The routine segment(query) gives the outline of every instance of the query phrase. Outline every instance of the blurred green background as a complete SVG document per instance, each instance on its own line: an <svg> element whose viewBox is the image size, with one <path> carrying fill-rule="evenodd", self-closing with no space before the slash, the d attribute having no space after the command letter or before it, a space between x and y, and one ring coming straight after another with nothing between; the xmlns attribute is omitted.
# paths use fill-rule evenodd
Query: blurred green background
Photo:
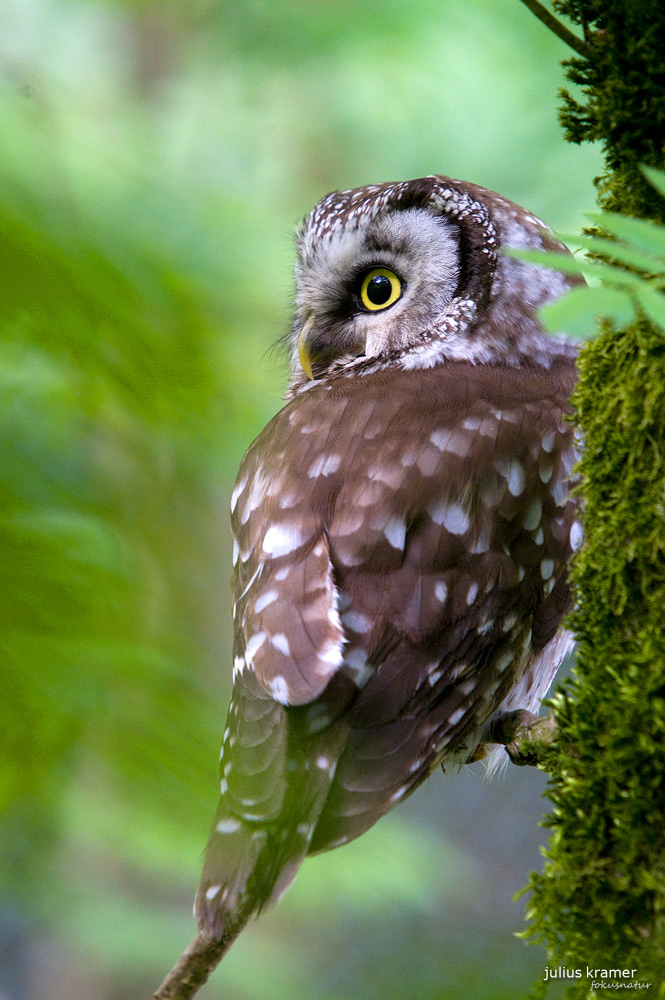
<svg viewBox="0 0 665 1000"><path fill-rule="evenodd" d="M0 8L0 713L0 999L12 1000L134 1000L148 996L194 933L190 907L217 792L216 768L230 679L228 499L241 453L280 404L287 362L276 342L289 324L294 224L330 189L441 172L495 188L564 231L575 231L594 202L592 178L601 168L600 152L564 144L554 110L565 50L516 0L326 0L147 2L128 0L5 0ZM285 901L246 931L201 996L229 1000L386 1000L499 1000L521 996L545 966L545 954L515 938L525 903L510 901L540 858L543 776L516 769L490 785L480 772L434 779L357 843L307 863Z"/></svg>

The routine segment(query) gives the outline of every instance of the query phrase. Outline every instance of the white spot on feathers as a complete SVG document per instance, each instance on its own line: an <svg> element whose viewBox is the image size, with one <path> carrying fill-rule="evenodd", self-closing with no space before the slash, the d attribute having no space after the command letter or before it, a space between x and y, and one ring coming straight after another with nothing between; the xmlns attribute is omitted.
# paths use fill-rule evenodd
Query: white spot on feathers
<svg viewBox="0 0 665 1000"><path fill-rule="evenodd" d="M245 488L247 484L247 478L243 476L243 479L237 482L233 490L231 500L231 512L234 513L239 497Z"/></svg>
<svg viewBox="0 0 665 1000"><path fill-rule="evenodd" d="M521 462L515 459L505 462L497 462L497 469L507 481L508 489L512 496L517 497L523 493L526 483L526 476L524 468Z"/></svg>
<svg viewBox="0 0 665 1000"><path fill-rule="evenodd" d="M271 694L275 700L282 704L288 704L289 694L288 686L285 678L281 675L277 675L271 680L269 685Z"/></svg>
<svg viewBox="0 0 665 1000"><path fill-rule="evenodd" d="M337 555L340 562L347 567L351 567L359 565L363 562L363 557L362 552L339 548L337 549Z"/></svg>
<svg viewBox="0 0 665 1000"><path fill-rule="evenodd" d="M546 461L542 459L539 468L539 476L542 482L545 484L549 482L553 473L553 463L551 459Z"/></svg>
<svg viewBox="0 0 665 1000"><path fill-rule="evenodd" d="M553 485L551 491L552 498L557 506L565 506L568 499L568 489L566 483L561 480L557 480Z"/></svg>
<svg viewBox="0 0 665 1000"><path fill-rule="evenodd" d="M429 505L428 511L434 522L438 524L443 524L447 531L456 535L462 535L468 530L470 523L470 519L468 513L462 505L454 502L447 503L443 501L439 501Z"/></svg>
<svg viewBox="0 0 665 1000"><path fill-rule="evenodd" d="M466 680L461 683L457 686L457 690L462 694L467 696L471 694L475 689L477 682L477 678L473 677Z"/></svg>
<svg viewBox="0 0 665 1000"><path fill-rule="evenodd" d="M261 562L245 587L241 594L237 597L236 604L240 602L242 599L248 592L254 583L261 574L265 565Z"/></svg>
<svg viewBox="0 0 665 1000"><path fill-rule="evenodd" d="M403 785L391 796L389 801L393 802L397 801L403 797L409 789L409 785Z"/></svg>
<svg viewBox="0 0 665 1000"><path fill-rule="evenodd" d="M448 721L450 726L454 726L462 719L466 712L466 708L462 707L456 710L450 714Z"/></svg>
<svg viewBox="0 0 665 1000"><path fill-rule="evenodd" d="M330 850L336 848L345 844L348 842L349 838L348 836L342 836L331 843L327 845L326 850Z"/></svg>
<svg viewBox="0 0 665 1000"><path fill-rule="evenodd" d="M543 436L542 441L542 447L545 452L550 453L553 448L556 436L556 431L551 431Z"/></svg>
<svg viewBox="0 0 665 1000"><path fill-rule="evenodd" d="M287 637L282 632L273 636L270 641L272 646L288 657L290 654L290 649Z"/></svg>
<svg viewBox="0 0 665 1000"><path fill-rule="evenodd" d="M308 478L316 478L322 475L327 476L337 471L341 463L341 456L336 454L321 455L312 463L307 472Z"/></svg>
<svg viewBox="0 0 665 1000"><path fill-rule="evenodd" d="M355 649L348 652L345 657L345 662L349 670L352 672L354 681L358 687L362 689L370 678L374 673L374 668L367 665L367 652L362 649Z"/></svg>
<svg viewBox="0 0 665 1000"><path fill-rule="evenodd" d="M570 544L573 551L577 551L582 543L583 535L583 530L579 521L574 521L570 530Z"/></svg>
<svg viewBox="0 0 665 1000"><path fill-rule="evenodd" d="M219 885L214 885L209 887L206 891L205 895L207 900L212 901L219 892L222 886L218 884Z"/></svg>
<svg viewBox="0 0 665 1000"><path fill-rule="evenodd" d="M541 561L540 566L541 575L543 580L547 580L553 576L554 570L554 561L550 559L545 560Z"/></svg>
<svg viewBox="0 0 665 1000"><path fill-rule="evenodd" d="M336 629L340 629L340 619L338 611L336 607L332 607L328 609L327 616L328 620L332 626Z"/></svg>
<svg viewBox="0 0 665 1000"><path fill-rule="evenodd" d="M300 546L303 540L298 526L294 524L288 525L277 524L269 527L264 537L262 545L263 551L276 558L287 554Z"/></svg>
<svg viewBox="0 0 665 1000"><path fill-rule="evenodd" d="M489 531L487 529L483 529L476 540L468 548L469 552L473 554L481 554L489 551L490 543Z"/></svg>
<svg viewBox="0 0 665 1000"><path fill-rule="evenodd" d="M241 506L239 512L241 523L245 524L254 510L258 508L263 502L267 496L280 491L280 482L273 477L268 476L261 466L256 471L252 480L247 498Z"/></svg>
<svg viewBox="0 0 665 1000"><path fill-rule="evenodd" d="M268 590L259 596L254 605L254 610L258 613L262 611L279 597L278 592L274 590Z"/></svg>
<svg viewBox="0 0 665 1000"><path fill-rule="evenodd" d="M238 831L242 825L239 820L231 817L220 821L216 826L216 831L223 834L233 833Z"/></svg>
<svg viewBox="0 0 665 1000"><path fill-rule="evenodd" d="M451 430L447 428L442 429L437 429L430 434L429 439L439 451L445 451L448 441L451 436Z"/></svg>
<svg viewBox="0 0 665 1000"><path fill-rule="evenodd" d="M357 633L365 634L371 629L371 621L365 614L351 610L343 613L341 620L344 626Z"/></svg>
<svg viewBox="0 0 665 1000"><path fill-rule="evenodd" d="M391 517L384 528L384 534L391 546L396 549L403 550L404 546L406 531L406 526L403 518Z"/></svg>
<svg viewBox="0 0 665 1000"><path fill-rule="evenodd" d="M253 634L246 646L245 654L247 662L251 663L256 653L264 643L267 637L266 631Z"/></svg>
<svg viewBox="0 0 665 1000"><path fill-rule="evenodd" d="M321 662L328 663L334 666L339 666L343 662L343 658L341 644L331 639L321 650L318 655L318 658Z"/></svg>

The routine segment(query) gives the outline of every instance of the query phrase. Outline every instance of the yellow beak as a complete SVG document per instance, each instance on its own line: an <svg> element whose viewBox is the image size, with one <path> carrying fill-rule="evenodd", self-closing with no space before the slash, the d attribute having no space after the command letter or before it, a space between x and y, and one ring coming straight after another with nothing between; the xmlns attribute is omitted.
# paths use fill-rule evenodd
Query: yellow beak
<svg viewBox="0 0 665 1000"><path fill-rule="evenodd" d="M311 314L302 327L298 343L298 352L300 362L305 373L309 379L313 379L312 362L314 359L311 354L309 339L314 329L315 323L315 316Z"/></svg>

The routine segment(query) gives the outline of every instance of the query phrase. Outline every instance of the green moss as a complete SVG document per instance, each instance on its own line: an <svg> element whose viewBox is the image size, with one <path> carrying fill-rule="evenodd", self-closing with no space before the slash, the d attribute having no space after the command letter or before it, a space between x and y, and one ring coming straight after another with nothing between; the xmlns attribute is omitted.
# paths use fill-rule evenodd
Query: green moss
<svg viewBox="0 0 665 1000"><path fill-rule="evenodd" d="M663 333L642 319L620 331L606 325L596 339L586 345L579 360L580 379L575 401L585 446L580 466L585 544L572 569L577 607L570 621L579 642L576 675L553 698L560 734L557 747L547 753L552 811L546 822L552 831L543 874L532 875L531 935L548 946L551 966L637 968L639 980L651 983L650 995L665 996L665 346ZM580 102L565 91L561 118L569 141L602 141L608 170L597 182L601 207L663 222L665 202L646 182L639 169L642 162L662 169L665 158L665 6L661 0L560 0L555 8L583 27L589 57L568 62L568 78L583 89ZM591 983L584 978L568 987L568 997L586 997Z"/></svg>
<svg viewBox="0 0 665 1000"><path fill-rule="evenodd" d="M662 0L556 0L553 7L583 27L588 50L588 58L575 58L566 63L568 80L580 87L584 100L578 100L567 90L561 90L563 105L559 117L570 142L598 141L603 145L607 172L596 180L601 205L608 210L665 221L665 200L659 198L644 180L639 168L641 163L662 167L665 148L665 16Z"/></svg>
<svg viewBox="0 0 665 1000"><path fill-rule="evenodd" d="M547 821L553 832L544 873L531 878L535 893L532 911L537 936L551 947L552 961L575 965L638 967L640 977L658 984L665 979L665 636L663 625L665 602L665 463L665 341L643 322L619 333L608 328L582 352L580 385L576 397L579 419L586 440L583 460L585 544L572 573L580 606L571 619L579 641L576 677L554 700L561 733L558 751L550 756L552 814Z"/></svg>

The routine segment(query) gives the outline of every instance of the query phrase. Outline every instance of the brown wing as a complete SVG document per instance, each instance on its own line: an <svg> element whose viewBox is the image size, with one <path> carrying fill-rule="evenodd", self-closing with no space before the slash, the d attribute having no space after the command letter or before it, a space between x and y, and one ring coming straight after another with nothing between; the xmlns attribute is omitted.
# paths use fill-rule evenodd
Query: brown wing
<svg viewBox="0 0 665 1000"><path fill-rule="evenodd" d="M575 374L571 363L557 369L501 369L457 364L409 379L401 372L390 392L392 418L388 429L379 407L368 420L363 438L375 444L358 453L340 490L329 526L331 552L342 601L341 619L348 636L344 663L366 685L348 713L352 728L309 850L321 850L357 836L423 780L437 763L461 747L468 757L481 737L483 726L556 634L569 601L565 569L575 506L568 498L568 480L573 459L572 427L565 419ZM543 694L551 679L551 672L537 694Z"/></svg>
<svg viewBox="0 0 665 1000"><path fill-rule="evenodd" d="M292 400L264 430L245 457L234 494L236 679L222 759L222 799L211 843L208 884L218 879L226 856L242 868L228 892L239 896L250 878L264 900L288 882L306 852L325 849L360 834L403 797L448 754L472 751L487 721L556 632L568 599L565 571L573 511L566 485L572 459L571 428L564 419L574 379L572 362L556 362L551 369L475 366L461 362L415 372L393 370L312 386Z"/></svg>

